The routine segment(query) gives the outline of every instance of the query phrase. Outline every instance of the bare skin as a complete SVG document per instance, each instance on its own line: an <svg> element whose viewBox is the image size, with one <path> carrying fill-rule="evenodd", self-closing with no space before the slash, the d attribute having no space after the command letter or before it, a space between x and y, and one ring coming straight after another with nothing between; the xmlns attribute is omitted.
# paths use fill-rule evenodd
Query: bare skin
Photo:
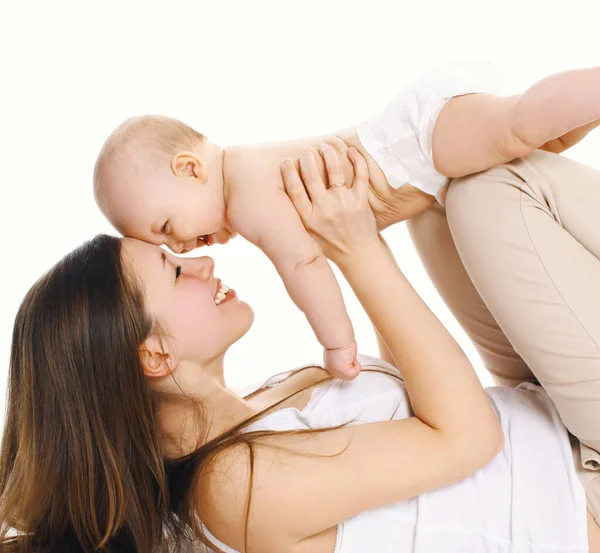
<svg viewBox="0 0 600 553"><path fill-rule="evenodd" d="M408 184L398 189L390 187L384 174L359 141L355 127L329 134L291 141L254 145L244 145L229 147L225 150L224 161L224 177L226 198L233 200L233 192L246 187L254 190L262 186L266 188L274 187L280 190L284 189L280 168L281 161L286 158L298 159L303 152L311 152L315 157L317 168L322 179L329 185L325 164L318 152L320 145L327 144L341 155L342 179L346 182L351 182L354 177L353 165L346 156L349 147L355 147L366 160L369 172L369 202L377 221L378 230L382 230L395 223L403 221L424 211L435 202L435 198ZM229 203L228 218L236 218L235 208Z"/></svg>

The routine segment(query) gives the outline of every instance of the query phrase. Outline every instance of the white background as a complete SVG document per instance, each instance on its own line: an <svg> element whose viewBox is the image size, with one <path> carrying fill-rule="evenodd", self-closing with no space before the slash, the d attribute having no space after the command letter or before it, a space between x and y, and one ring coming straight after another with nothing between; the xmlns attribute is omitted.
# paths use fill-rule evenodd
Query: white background
<svg viewBox="0 0 600 553"><path fill-rule="evenodd" d="M0 257L0 381L5 388L13 320L22 297L38 277L66 253L98 232L115 233L94 205L91 178L95 157L107 135L124 119L138 113L162 113L182 119L221 145L280 140L329 132L357 124L383 107L399 87L432 65L454 59L490 59L508 75L518 91L549 74L571 68L598 65L600 55L597 1L482 0L346 1L218 1L112 2L2 1L0 9L0 156L3 251ZM231 349L226 366L227 382L234 387L321 358L321 349L304 319L285 294L282 284L265 256L241 238L226 246L204 250L216 259L216 274L256 310L256 322L250 333ZM385 233L406 275L469 354L484 383L491 383L474 351L434 291L418 261L402 224ZM369 323L347 286L342 287L363 353L377 354L376 344ZM567 154L574 158L600 168L600 131Z"/></svg>

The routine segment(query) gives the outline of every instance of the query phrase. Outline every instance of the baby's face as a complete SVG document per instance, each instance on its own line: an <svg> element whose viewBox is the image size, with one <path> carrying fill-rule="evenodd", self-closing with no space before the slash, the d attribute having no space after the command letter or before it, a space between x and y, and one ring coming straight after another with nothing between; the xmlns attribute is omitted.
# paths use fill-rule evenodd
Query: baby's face
<svg viewBox="0 0 600 553"><path fill-rule="evenodd" d="M174 253L185 253L200 246L227 243L235 234L226 217L226 209L222 187L211 182L201 183L190 177L176 176L167 168L155 170L148 174L140 174L117 186L111 186L104 201L103 211L119 231L127 236L158 245L166 244Z"/></svg>

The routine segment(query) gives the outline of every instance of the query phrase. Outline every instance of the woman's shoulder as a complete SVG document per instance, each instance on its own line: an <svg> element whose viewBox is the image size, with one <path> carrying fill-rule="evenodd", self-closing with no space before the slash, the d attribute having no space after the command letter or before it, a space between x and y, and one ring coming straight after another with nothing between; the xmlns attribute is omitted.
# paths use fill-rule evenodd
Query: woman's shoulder
<svg viewBox="0 0 600 553"><path fill-rule="evenodd" d="M384 369L393 373L400 375L400 371L396 367L390 363L380 358L372 356L365 354L358 354L358 359L363 367L372 367Z"/></svg>
<svg viewBox="0 0 600 553"><path fill-rule="evenodd" d="M298 372L307 369L316 367L324 369L323 365L319 363L308 363L298 367L272 375L269 377L249 384L234 388L234 392L241 397L245 398L263 388L277 385ZM358 353L358 359L362 367L368 367L376 368L400 377L400 371L391 364L377 357Z"/></svg>
<svg viewBox="0 0 600 553"><path fill-rule="evenodd" d="M309 368L316 367L324 368L322 366L316 363L311 363L304 365L275 374L263 379L248 384L233 388L233 391L242 398L246 398L261 389L274 386L284 381L298 372Z"/></svg>

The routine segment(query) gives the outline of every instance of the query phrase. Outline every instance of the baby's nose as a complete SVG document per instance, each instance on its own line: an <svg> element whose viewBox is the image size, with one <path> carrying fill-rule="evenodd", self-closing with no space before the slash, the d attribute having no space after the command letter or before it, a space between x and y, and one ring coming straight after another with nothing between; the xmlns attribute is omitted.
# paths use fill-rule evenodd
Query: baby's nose
<svg viewBox="0 0 600 553"><path fill-rule="evenodd" d="M181 251L186 251L184 252L190 251L196 248L197 241L196 239L193 239L183 242L182 247L179 253L181 253Z"/></svg>
<svg viewBox="0 0 600 553"><path fill-rule="evenodd" d="M168 240L166 244L173 253L180 254L182 253L184 249L184 245L183 241Z"/></svg>

